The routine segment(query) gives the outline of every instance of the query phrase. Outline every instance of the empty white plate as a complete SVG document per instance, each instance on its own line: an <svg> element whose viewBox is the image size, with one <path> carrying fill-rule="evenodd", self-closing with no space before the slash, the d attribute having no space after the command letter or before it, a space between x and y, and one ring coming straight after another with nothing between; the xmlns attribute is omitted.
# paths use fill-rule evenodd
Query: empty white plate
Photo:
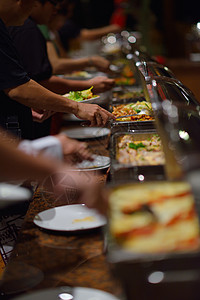
<svg viewBox="0 0 200 300"><path fill-rule="evenodd" d="M41 300L47 299L50 300L120 300L111 294L101 290L89 288L81 287L69 288L71 287L57 287L59 288L47 289L38 291L30 294L24 295L18 297L13 299L14 300L36 300L34 299Z"/></svg>
<svg viewBox="0 0 200 300"><path fill-rule="evenodd" d="M31 193L28 189L15 185L4 183L0 183L0 208L4 208L10 205L12 205L18 202L21 202L29 200L31 197Z"/></svg>
<svg viewBox="0 0 200 300"><path fill-rule="evenodd" d="M66 134L68 137L80 140L91 139L95 139L107 136L109 135L111 131L107 128L91 127L79 127L81 128L76 128L63 131L62 133Z"/></svg>
<svg viewBox="0 0 200 300"><path fill-rule="evenodd" d="M97 228L106 225L106 218L100 215L96 210L87 208L84 204L75 204L73 205L68 205L57 207L43 211L36 215L34 219L34 223L38 226L44 229L59 231L69 231L67 232L85 230Z"/></svg>
<svg viewBox="0 0 200 300"><path fill-rule="evenodd" d="M91 170L101 170L109 167L110 165L110 158L105 156L95 155L93 155L94 160L92 161L85 160L78 164L76 164L76 167L80 170L88 171Z"/></svg>

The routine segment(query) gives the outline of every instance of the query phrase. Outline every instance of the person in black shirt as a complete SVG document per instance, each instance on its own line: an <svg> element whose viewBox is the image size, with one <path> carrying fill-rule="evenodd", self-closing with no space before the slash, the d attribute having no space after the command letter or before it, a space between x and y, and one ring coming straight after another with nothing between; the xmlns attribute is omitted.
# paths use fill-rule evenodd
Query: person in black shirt
<svg viewBox="0 0 200 300"><path fill-rule="evenodd" d="M39 111L39 109L73 113L81 119L88 119L94 127L97 123L100 126L105 124L113 116L96 105L91 105L79 103L64 98L49 91L38 84L33 79L32 81L19 63L16 50L10 38L5 25L22 25L34 6L35 0L1 0L0 3L0 124L5 128L10 129L19 136L25 137L29 132L29 128L25 120L29 120L30 111L29 106ZM90 198L94 200L100 193L97 188L93 183L93 177L88 183L88 177L83 177L75 172L70 172L69 167L54 160L47 160L44 158L38 158L28 155L16 149L16 141L10 144L10 135L7 142L7 135L3 132L0 136L0 181L10 180L27 179L40 182L48 176L54 174L55 186L59 186L59 181L56 175L64 174L65 182L69 175L70 182L75 182L75 187L81 189L81 193L82 197L81 202ZM5 235L0 235L0 254L5 241ZM60 185L58 192L61 194L66 191L66 186ZM14 228L9 226L8 230L11 235ZM0 232L2 228L0 223ZM54 4L57 1L53 0Z"/></svg>
<svg viewBox="0 0 200 300"><path fill-rule="evenodd" d="M37 29L37 24L47 24L55 12L49 10L49 0L38 0L37 5L34 9L30 16L29 21L25 22L24 26L9 28L9 32L11 36L15 46L18 51L25 70L29 72L29 75L33 76L32 71L35 70L35 67L38 67L37 75L41 70L41 57L46 57L45 62L48 58L47 57L46 43L45 39L38 28ZM90 88L92 86L94 87L93 91L96 93L103 92L107 90L111 89L114 84L114 80L103 76L96 77L89 80L81 81L63 79L53 76L48 79L40 80L40 84L41 84L52 91L60 94L64 94L71 90L77 90ZM38 64L38 58L40 61ZM44 65L42 61L43 67Z"/></svg>
<svg viewBox="0 0 200 300"><path fill-rule="evenodd" d="M31 79L32 79L43 85L49 89L60 94L64 94L69 91L69 84L74 83L74 90L79 89L79 87L84 86L84 88L88 88L92 86L96 87L103 78L104 77L99 77L83 82L74 81L66 80L52 76L52 69L47 55L46 42L41 32L37 26L37 22L39 24L48 22L49 20L55 12L55 8L52 7L48 0L39 0L37 5L34 9L29 19L25 21L24 25L19 27L10 27L9 30L10 35L19 54L21 62ZM50 128L51 120L47 119L43 124L34 123L34 138L44 137L50 133ZM57 85L54 84L54 78L56 81ZM106 81L110 81L110 79L105 78ZM60 87L61 83L62 85L61 89Z"/></svg>
<svg viewBox="0 0 200 300"><path fill-rule="evenodd" d="M41 119L48 110L56 112L63 112L74 113L77 117L90 121L92 126L100 126L106 123L113 116L108 112L96 105L81 103L77 103L69 99L66 99L49 91L29 78L24 69L19 62L17 52L8 34L6 26L18 26L22 25L27 17L31 12L35 3L35 0L0 0L0 7L0 81L0 125L7 129L11 129L23 138L30 138L31 120L30 107L36 110L46 111L40 114ZM73 88L73 85L68 83L68 87Z"/></svg>
<svg viewBox="0 0 200 300"><path fill-rule="evenodd" d="M67 16L66 20L62 27L58 29L58 35L63 47L68 51L70 47L70 42L74 40L79 44L85 41L93 41L97 40L110 33L117 33L124 29L117 24L111 24L110 21L111 16L114 10L113 0L99 1L96 0L88 1L85 3L79 1L69 0L64 0L61 4L61 6L66 6ZM85 9L88 5L89 10ZM86 22L83 21L84 18Z"/></svg>
<svg viewBox="0 0 200 300"><path fill-rule="evenodd" d="M29 77L39 83L43 80L48 80L52 75L52 68L47 55L46 47L46 43L42 35L38 29L36 24L31 20L33 19L29 18L25 21L23 26L16 27L12 27L8 28L10 34L14 41L16 47L20 56L20 61L23 66L27 72ZM50 134L51 121L51 117L41 123L33 122L33 137L34 139L46 136ZM31 48L29 42L27 43L30 36L31 40ZM25 43L22 41L25 37Z"/></svg>
<svg viewBox="0 0 200 300"><path fill-rule="evenodd" d="M16 50L13 44L11 39L8 34L5 26L1 19L0 20L0 78L0 98L1 104L0 123L2 127L13 133L19 137L25 138L31 138L32 126L32 116L30 108L13 100L7 96L4 92L4 90L10 88L27 83L30 79L28 75L19 63L19 58Z"/></svg>

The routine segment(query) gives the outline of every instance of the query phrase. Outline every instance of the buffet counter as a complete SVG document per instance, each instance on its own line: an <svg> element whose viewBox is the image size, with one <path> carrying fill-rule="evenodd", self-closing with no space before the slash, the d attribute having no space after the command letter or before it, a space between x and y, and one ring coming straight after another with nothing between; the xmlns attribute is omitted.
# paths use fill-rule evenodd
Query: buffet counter
<svg viewBox="0 0 200 300"><path fill-rule="evenodd" d="M77 233L53 232L38 228L33 222L35 215L44 210L65 204L65 197L57 201L41 187L37 189L27 214L24 225L9 264L6 268L0 289L2 299L11 299L15 296L51 287L76 286L88 287L107 291L122 300L170 299L195 300L199 299L198 292L200 279L199 206L199 185L196 180L196 192L190 187L187 175L191 175L193 181L195 177L194 170L200 171L199 147L197 134L200 128L199 106L194 94L179 79L175 78L173 72L165 66L159 65L143 53L125 45L125 52L122 56L112 60L118 67L125 67L115 79L116 84L106 106L117 118L109 123L111 136L88 142L93 153L111 157L110 172L98 174L98 181L104 185L109 179L110 193L109 201L110 207L107 225L103 230L98 228Z"/></svg>
<svg viewBox="0 0 200 300"><path fill-rule="evenodd" d="M65 197L56 201L52 195L39 187L35 193L26 216L23 228L19 235L19 237L10 261L6 268L0 288L1 294L1 299L11 299L16 296L46 288L63 286L88 287L103 290L120 297L122 292L119 282L111 275L105 256L105 243L102 228L83 231L80 233L64 233L42 230L33 223L34 217L41 211L66 204ZM108 151L106 148L108 144L108 137L106 137L100 145L98 140L89 142L90 149L95 154L100 153L108 156ZM98 182L103 185L107 178L107 173L103 173L98 176ZM75 198L73 203L77 203Z"/></svg>

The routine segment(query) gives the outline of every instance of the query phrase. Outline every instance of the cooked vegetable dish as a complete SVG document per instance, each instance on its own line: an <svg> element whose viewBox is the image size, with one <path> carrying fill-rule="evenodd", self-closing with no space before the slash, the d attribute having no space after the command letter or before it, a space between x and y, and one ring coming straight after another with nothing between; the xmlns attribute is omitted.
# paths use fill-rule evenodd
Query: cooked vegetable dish
<svg viewBox="0 0 200 300"><path fill-rule="evenodd" d="M134 85L136 81L134 77L134 74L127 62L122 60L121 63L124 63L125 65L121 73L121 77L120 75L119 77L115 79L115 83L118 85L125 85L129 86Z"/></svg>
<svg viewBox="0 0 200 300"><path fill-rule="evenodd" d="M163 152L160 138L157 134L151 135L153 136L148 139L140 140L135 140L135 136L128 134L130 135L125 135L118 138L116 157L117 161L122 164L130 164L134 166L155 165L162 165L165 163L165 159L164 152Z"/></svg>
<svg viewBox="0 0 200 300"><path fill-rule="evenodd" d="M113 97L119 99L127 99L131 98L144 97L144 93L142 89L141 91L137 91L123 92L115 92L113 93Z"/></svg>
<svg viewBox="0 0 200 300"><path fill-rule="evenodd" d="M136 103L122 104L114 106L113 107L113 111L112 113L116 118L121 116L130 115L134 115L134 116L115 119L118 121L139 121L154 120L154 118L152 115L153 112L152 109L151 103L150 103L146 101L137 101Z"/></svg>

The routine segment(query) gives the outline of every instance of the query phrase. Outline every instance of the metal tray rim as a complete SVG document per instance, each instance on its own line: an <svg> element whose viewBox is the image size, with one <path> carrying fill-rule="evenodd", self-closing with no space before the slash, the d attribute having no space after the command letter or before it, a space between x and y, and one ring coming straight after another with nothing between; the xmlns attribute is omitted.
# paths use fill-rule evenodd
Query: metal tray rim
<svg viewBox="0 0 200 300"><path fill-rule="evenodd" d="M123 169L138 168L159 168L164 167L165 164L153 165L139 165L125 164L119 163L116 159L116 141L119 136L124 135L133 135L150 134L157 134L157 131L152 129L151 131L149 130L140 130L132 132L118 132L113 134L111 138L111 145L110 149L112 149L112 151L110 151L111 165L111 172L114 171L115 171L125 168Z"/></svg>

